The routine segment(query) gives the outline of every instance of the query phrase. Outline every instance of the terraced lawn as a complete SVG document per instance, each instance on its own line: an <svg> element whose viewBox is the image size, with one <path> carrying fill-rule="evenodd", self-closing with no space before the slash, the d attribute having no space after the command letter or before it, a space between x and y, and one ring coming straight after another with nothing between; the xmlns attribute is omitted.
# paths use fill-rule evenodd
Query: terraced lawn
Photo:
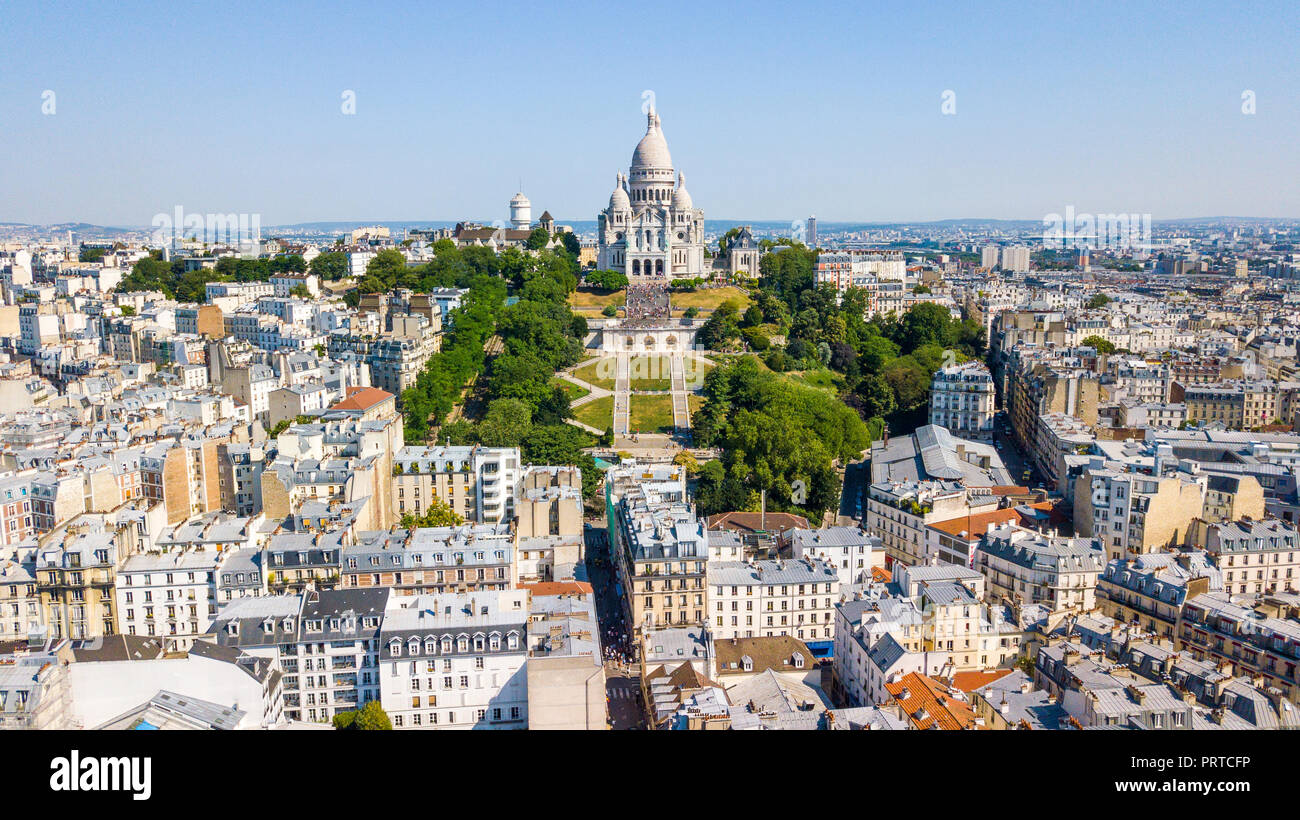
<svg viewBox="0 0 1300 820"><path fill-rule="evenodd" d="M680 316L683 311L690 307L695 307L702 312L710 312L716 309L721 303L730 299L737 302L739 311L743 313L750 305L752 301L747 293L735 287L728 286L720 288L703 288L692 291L681 292L675 291L671 292L670 298L674 316Z"/></svg>
<svg viewBox="0 0 1300 820"><path fill-rule="evenodd" d="M612 304L620 308L626 304L626 290L620 290L611 292L580 288L569 296L569 303L575 311L598 314L607 305Z"/></svg>
<svg viewBox="0 0 1300 820"><path fill-rule="evenodd" d="M610 390L615 389L616 375L616 360L612 357L608 357L594 360L580 367L573 371L574 376L595 386Z"/></svg>
<svg viewBox="0 0 1300 820"><path fill-rule="evenodd" d="M565 379L555 378L552 381L552 385L559 388L564 392L571 402L588 395L590 391Z"/></svg>
<svg viewBox="0 0 1300 820"><path fill-rule="evenodd" d="M613 409L613 396L606 396L580 406L573 409L573 418L585 424L602 431L611 426Z"/></svg>
<svg viewBox="0 0 1300 820"><path fill-rule="evenodd" d="M631 431L642 433L672 433L675 428L671 395L640 396L635 395L630 398L630 412L629 427Z"/></svg>
<svg viewBox="0 0 1300 820"><path fill-rule="evenodd" d="M672 361L670 357L664 356L638 356L631 359L629 363L630 388L635 391L666 391L671 390L671 373Z"/></svg>

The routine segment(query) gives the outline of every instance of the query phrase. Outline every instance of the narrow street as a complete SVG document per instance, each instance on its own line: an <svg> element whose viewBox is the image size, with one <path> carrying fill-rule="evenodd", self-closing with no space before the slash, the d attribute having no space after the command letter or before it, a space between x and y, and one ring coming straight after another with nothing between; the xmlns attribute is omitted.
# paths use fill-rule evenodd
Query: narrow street
<svg viewBox="0 0 1300 820"><path fill-rule="evenodd" d="M585 531L588 575L594 591L601 646L605 656L607 711L612 729L644 729L645 725L640 693L639 672L634 645L626 628L613 565L610 560L608 537L602 521L590 521Z"/></svg>

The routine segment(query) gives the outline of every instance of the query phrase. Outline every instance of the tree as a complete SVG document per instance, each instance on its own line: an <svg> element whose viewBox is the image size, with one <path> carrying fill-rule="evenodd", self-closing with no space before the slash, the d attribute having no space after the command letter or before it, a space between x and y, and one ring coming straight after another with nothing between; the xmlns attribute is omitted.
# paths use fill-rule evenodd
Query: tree
<svg viewBox="0 0 1300 820"><path fill-rule="evenodd" d="M288 292L290 296L292 296L307 299L311 298L311 293L305 284L300 283L293 286Z"/></svg>
<svg viewBox="0 0 1300 820"><path fill-rule="evenodd" d="M479 439L484 445L492 447L519 447L532 425L532 410L519 399L505 398L493 400L488 406L487 413L478 428Z"/></svg>
<svg viewBox="0 0 1300 820"><path fill-rule="evenodd" d="M858 458L871 442L870 436L859 414L828 393L760 369L756 357L744 356L716 367L705 377L705 401L694 421L696 441L705 447L717 447L723 452L722 459L704 464L700 474L700 506L705 513L756 508L759 491L767 490L770 506L776 509L796 509L817 514L833 506L840 482L833 465ZM807 498L796 505L793 490L796 479L808 488Z"/></svg>
<svg viewBox="0 0 1300 820"><path fill-rule="evenodd" d="M568 253L576 259L581 253L581 241L571 232L566 232L561 235L561 241L567 253Z"/></svg>
<svg viewBox="0 0 1300 820"><path fill-rule="evenodd" d="M608 291L615 291L627 287L629 281L626 274L611 270L600 270L588 272L584 278L585 283L590 287Z"/></svg>
<svg viewBox="0 0 1300 820"><path fill-rule="evenodd" d="M1099 354L1108 355L1116 352L1116 346L1108 340L1102 337L1096 335L1092 335L1082 340L1081 345L1095 349Z"/></svg>
<svg viewBox="0 0 1300 820"><path fill-rule="evenodd" d="M947 345L949 341L949 330L952 320L947 308L931 302L924 302L912 306L903 317L899 333L899 343L904 352L910 352L925 344Z"/></svg>
<svg viewBox="0 0 1300 820"><path fill-rule="evenodd" d="M615 317L617 314L617 307L613 304L607 304L602 309L601 314L607 317Z"/></svg>
<svg viewBox="0 0 1300 820"><path fill-rule="evenodd" d="M430 501L429 506L424 514L417 516L410 513L403 514L400 519L400 526L404 529L410 529L451 526L458 526L464 523L464 519L446 503L435 495Z"/></svg>
<svg viewBox="0 0 1300 820"><path fill-rule="evenodd" d="M378 701L370 700L361 709L337 713L333 720L333 724L336 729L351 731L384 730L392 730L393 726L390 719Z"/></svg>
<svg viewBox="0 0 1300 820"><path fill-rule="evenodd" d="M863 415L869 418L889 416L897 407L893 387L879 374L870 374L862 378L855 392L861 403Z"/></svg>
<svg viewBox="0 0 1300 820"><path fill-rule="evenodd" d="M1098 309L1113 301L1105 293L1096 293L1086 304L1087 309Z"/></svg>
<svg viewBox="0 0 1300 820"><path fill-rule="evenodd" d="M550 240L550 235L545 228L539 226L531 231L525 243L526 247L531 250L541 250L547 247Z"/></svg>

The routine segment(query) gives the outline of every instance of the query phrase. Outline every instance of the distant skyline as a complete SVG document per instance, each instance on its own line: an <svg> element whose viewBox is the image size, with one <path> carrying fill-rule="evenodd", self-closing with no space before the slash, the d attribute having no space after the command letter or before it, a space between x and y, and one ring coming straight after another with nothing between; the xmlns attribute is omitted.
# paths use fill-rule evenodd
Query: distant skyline
<svg viewBox="0 0 1300 820"><path fill-rule="evenodd" d="M951 219L1033 220L1061 211L1150 213L1155 221L1214 216L1300 218L1300 49L1300 4L1093 3L1068 10L1058 4L916 4L660 3L649 9L596 3L455 5L230 2L192 8L154 2L122 3L87 9L64 2L6 2L4 46L0 52L0 222L145 225L160 211L257 213L265 226L325 221L503 219L521 180L536 215L547 209L560 220L595 219L645 129L641 93L652 90L675 166L687 174L695 203L709 218L788 221L816 214L820 222L924 222ZM342 114L345 92L355 93L355 114ZM954 92L955 114L943 114L946 90Z"/></svg>

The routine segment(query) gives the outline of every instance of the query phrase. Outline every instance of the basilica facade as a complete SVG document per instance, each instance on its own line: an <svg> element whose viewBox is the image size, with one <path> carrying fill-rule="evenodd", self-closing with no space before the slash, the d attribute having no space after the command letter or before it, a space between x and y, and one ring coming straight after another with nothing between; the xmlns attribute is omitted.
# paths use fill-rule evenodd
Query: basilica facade
<svg viewBox="0 0 1300 820"><path fill-rule="evenodd" d="M599 214L597 268L624 272L633 284L666 283L673 279L709 276L710 270L705 264L703 211L694 207L683 176L675 172L657 113L652 106L647 113L647 131L636 147L628 174L619 174L607 208Z"/></svg>

